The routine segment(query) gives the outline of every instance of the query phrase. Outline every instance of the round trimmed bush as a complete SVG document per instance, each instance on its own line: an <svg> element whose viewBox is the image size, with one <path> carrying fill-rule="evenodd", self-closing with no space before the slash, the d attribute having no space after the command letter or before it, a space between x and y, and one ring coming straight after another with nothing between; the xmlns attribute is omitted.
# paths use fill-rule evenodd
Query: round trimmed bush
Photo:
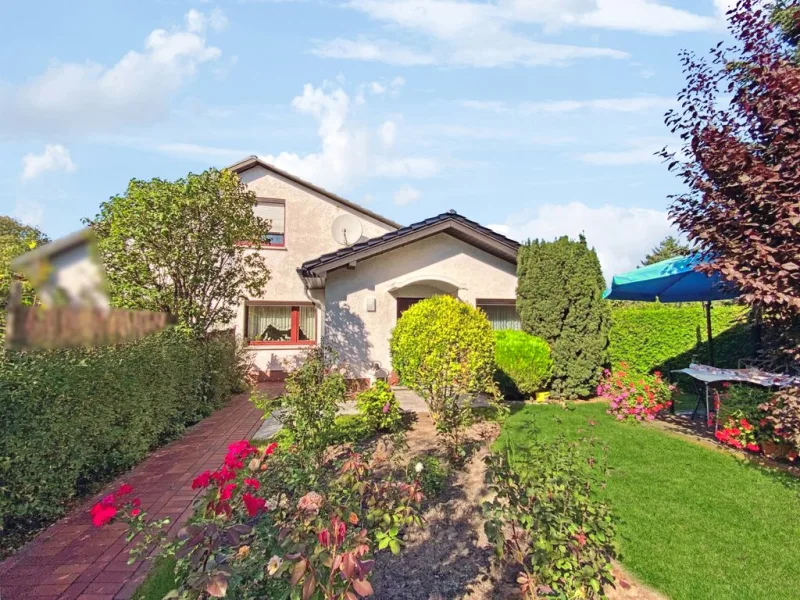
<svg viewBox="0 0 800 600"><path fill-rule="evenodd" d="M449 449L459 449L460 434L471 413L471 398L480 392L494 392L493 374L495 369L494 352L494 338L491 325L482 311L449 296L436 296L417 303L403 313L391 335L390 346L393 367L401 383L421 396L427 404L438 431L444 436Z"/></svg>
<svg viewBox="0 0 800 600"><path fill-rule="evenodd" d="M496 344L495 357L497 368L495 378L503 393L507 397L529 396L544 389L553 373L553 364L549 346L545 340L521 331L509 330L494 331Z"/></svg>

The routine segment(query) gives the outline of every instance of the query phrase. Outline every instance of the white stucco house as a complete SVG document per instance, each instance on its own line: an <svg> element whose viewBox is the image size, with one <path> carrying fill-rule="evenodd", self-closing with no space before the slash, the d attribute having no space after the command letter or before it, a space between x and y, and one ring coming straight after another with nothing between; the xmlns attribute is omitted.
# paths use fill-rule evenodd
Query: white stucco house
<svg viewBox="0 0 800 600"><path fill-rule="evenodd" d="M352 379L365 380L373 377L378 369L390 372L389 336L400 314L416 301L438 294L449 294L484 310L496 328L519 328L519 319L515 308L517 243L452 211L404 226L275 167L253 156L229 167L258 198L257 213L273 223L263 245L253 249L265 257L272 277L261 295L249 299L238 308L235 332L247 340L261 379L281 379L293 360L311 344L325 343L335 348Z"/></svg>

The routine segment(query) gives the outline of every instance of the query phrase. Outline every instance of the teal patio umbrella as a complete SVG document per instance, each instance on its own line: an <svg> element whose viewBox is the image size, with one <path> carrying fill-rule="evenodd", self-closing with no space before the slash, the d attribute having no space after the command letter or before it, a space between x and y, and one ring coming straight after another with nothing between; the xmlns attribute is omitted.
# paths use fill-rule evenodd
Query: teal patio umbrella
<svg viewBox="0 0 800 600"><path fill-rule="evenodd" d="M613 277L611 287L604 292L603 297L610 300L623 300L653 302L658 301L666 303L699 301L704 303L706 315L710 365L714 366L714 361L711 324L711 302L715 300L735 299L740 293L717 274L708 275L695 269L707 261L704 254L694 253L687 256L677 257L642 267Z"/></svg>

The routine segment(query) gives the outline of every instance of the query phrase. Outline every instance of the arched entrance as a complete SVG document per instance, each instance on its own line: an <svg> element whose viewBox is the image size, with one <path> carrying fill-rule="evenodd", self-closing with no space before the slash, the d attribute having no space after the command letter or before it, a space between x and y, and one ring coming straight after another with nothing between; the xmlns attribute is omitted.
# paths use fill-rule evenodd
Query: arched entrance
<svg viewBox="0 0 800 600"><path fill-rule="evenodd" d="M457 298L460 289L464 289L458 283L446 277L432 276L421 276L397 282L389 291L395 297L397 304L396 317L399 319L403 312L421 300L437 295L448 295Z"/></svg>

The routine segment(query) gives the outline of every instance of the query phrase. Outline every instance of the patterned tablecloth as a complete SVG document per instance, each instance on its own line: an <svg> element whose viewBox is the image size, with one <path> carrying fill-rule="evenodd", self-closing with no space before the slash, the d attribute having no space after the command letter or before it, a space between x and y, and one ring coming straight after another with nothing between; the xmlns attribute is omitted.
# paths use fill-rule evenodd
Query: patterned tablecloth
<svg viewBox="0 0 800 600"><path fill-rule="evenodd" d="M744 382L767 387L787 387L793 385L800 385L800 377L768 372L753 368L743 369L725 369L713 367L706 365L692 363L688 368L672 371L678 373L683 373L700 381L707 383L726 381L731 382Z"/></svg>

